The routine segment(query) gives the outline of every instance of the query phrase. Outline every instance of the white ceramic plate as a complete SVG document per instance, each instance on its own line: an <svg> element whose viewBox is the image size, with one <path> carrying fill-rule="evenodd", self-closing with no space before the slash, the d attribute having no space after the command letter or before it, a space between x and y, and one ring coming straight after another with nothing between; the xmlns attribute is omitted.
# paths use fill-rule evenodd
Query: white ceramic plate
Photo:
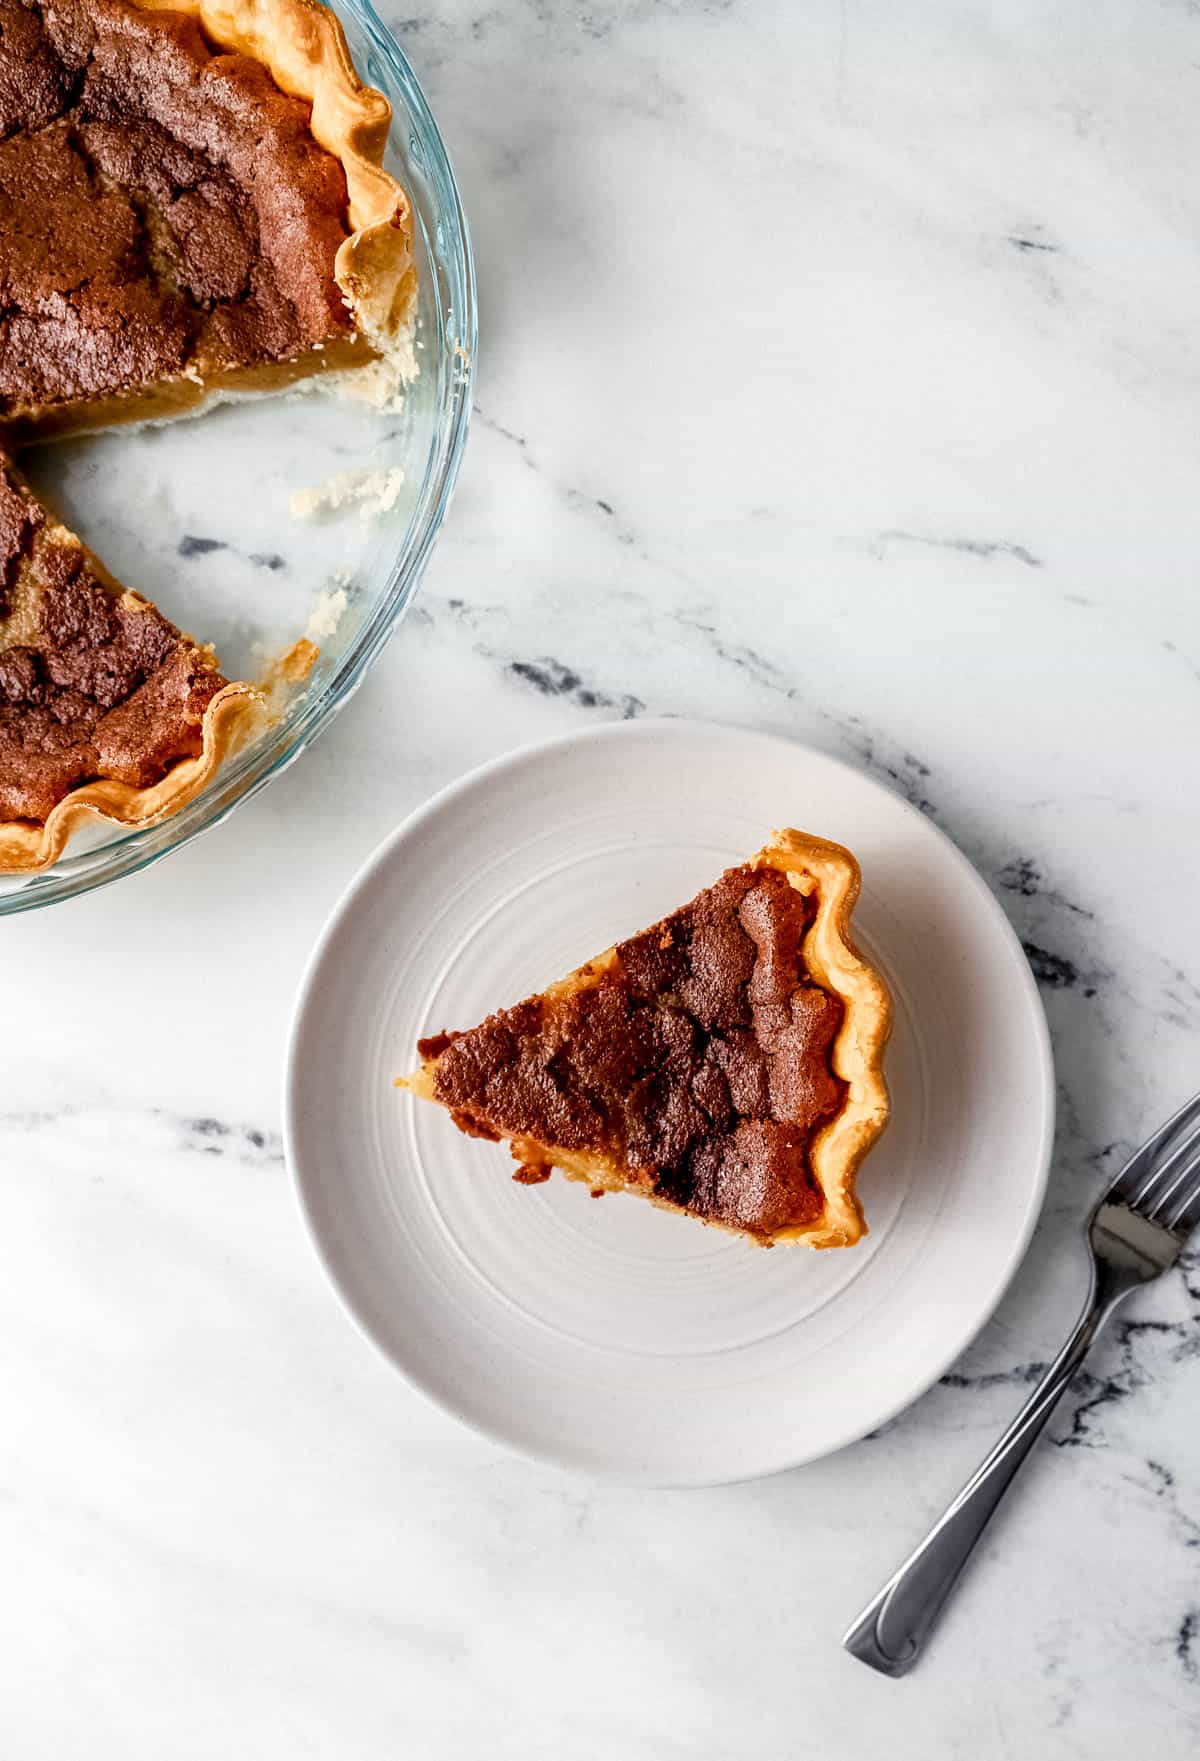
<svg viewBox="0 0 1200 1761"><path fill-rule="evenodd" d="M690 722L650 721L606 726L508 755L459 781L401 826L372 857L334 911L301 985L288 1055L285 1125L288 1157L319 1253L352 1315L393 1364L449 1411L517 1450L590 1473L660 1484L714 1483L759 1475L816 1458L866 1434L928 1388L989 1317L1028 1244L1045 1186L1053 1122L1052 1064L1043 1012L1025 960L1001 909L963 856L926 818L877 783L820 753L772 736ZM557 1177L537 1188L515 1185L505 1149L460 1135L444 1112L394 1089L392 1077L413 1067L419 1036L477 1022L677 906L788 823L848 844L866 876L855 934L891 984L896 1022L887 1068L895 1116L859 1181L871 1235L851 1251L762 1250L620 1194L593 1201L585 1187Z"/></svg>

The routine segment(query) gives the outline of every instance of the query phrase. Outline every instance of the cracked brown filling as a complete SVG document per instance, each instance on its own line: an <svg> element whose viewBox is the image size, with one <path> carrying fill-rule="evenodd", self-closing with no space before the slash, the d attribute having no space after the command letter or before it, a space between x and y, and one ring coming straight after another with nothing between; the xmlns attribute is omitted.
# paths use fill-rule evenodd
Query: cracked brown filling
<svg viewBox="0 0 1200 1761"><path fill-rule="evenodd" d="M44 820L66 792L85 782L109 778L141 789L155 783L172 763L201 751L204 711L224 682L209 657L147 602L108 583L80 542L54 522L0 455L0 820Z"/></svg>
<svg viewBox="0 0 1200 1761"><path fill-rule="evenodd" d="M493 1015L470 1032L422 1041L422 1058L436 1057L435 1092L463 1129L480 1135L531 1138L548 1147L604 1155L624 1179L689 1212L763 1237L816 1220L825 1203L812 1175L809 1150L816 1133L843 1105L847 1086L831 1072L830 1052L844 1015L842 1001L816 985L803 959L803 941L815 908L777 869L743 866L731 870L687 906L618 946L611 966L598 967L599 979L557 997L536 997Z"/></svg>
<svg viewBox="0 0 1200 1761"><path fill-rule="evenodd" d="M350 319L331 269L346 232L347 191L341 165L312 139L307 105L278 91L263 67L245 56L212 51L194 21L179 14L142 11L122 0L0 0L0 425L82 400L121 394L184 374L201 376L288 358L350 332Z"/></svg>

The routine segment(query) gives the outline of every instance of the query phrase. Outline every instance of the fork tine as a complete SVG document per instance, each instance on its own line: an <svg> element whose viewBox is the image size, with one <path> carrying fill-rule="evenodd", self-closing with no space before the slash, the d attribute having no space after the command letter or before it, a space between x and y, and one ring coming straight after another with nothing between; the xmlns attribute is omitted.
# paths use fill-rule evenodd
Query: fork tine
<svg viewBox="0 0 1200 1761"><path fill-rule="evenodd" d="M1189 1165L1196 1147L1200 1142L1200 1124L1196 1124L1173 1148L1167 1158L1153 1168L1130 1200L1131 1207L1145 1214L1155 1215L1179 1185L1179 1167ZM1163 1181L1167 1182L1164 1190Z"/></svg>
<svg viewBox="0 0 1200 1761"><path fill-rule="evenodd" d="M1180 1205L1170 1226L1173 1232L1184 1242L1200 1224L1200 1181L1195 1189Z"/></svg>
<svg viewBox="0 0 1200 1761"><path fill-rule="evenodd" d="M1200 1150L1196 1150L1172 1181L1166 1192L1157 1199L1150 1215L1152 1220L1163 1222L1172 1230L1178 1230L1188 1210L1200 1194Z"/></svg>
<svg viewBox="0 0 1200 1761"><path fill-rule="evenodd" d="M1200 1093L1188 1101L1136 1150L1116 1177L1111 1188L1112 1195L1130 1202L1159 1153L1178 1131L1200 1119Z"/></svg>

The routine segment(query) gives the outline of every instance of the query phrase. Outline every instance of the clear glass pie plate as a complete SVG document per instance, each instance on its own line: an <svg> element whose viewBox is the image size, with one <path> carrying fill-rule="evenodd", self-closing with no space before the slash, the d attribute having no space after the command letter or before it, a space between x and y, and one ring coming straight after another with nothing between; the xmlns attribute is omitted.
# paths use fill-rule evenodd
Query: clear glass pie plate
<svg viewBox="0 0 1200 1761"><path fill-rule="evenodd" d="M214 825L301 754L358 686L415 595L449 501L466 440L476 339L475 285L468 229L446 150L411 66L367 0L334 0L360 75L387 95L394 113L386 163L412 196L420 297L415 349L419 371L398 411L382 412L360 399L310 391L231 403L198 418L26 449L21 469L119 580L149 596L181 628L214 645L227 676L259 679L300 636L311 635L321 653L307 680L287 692L271 725L228 763L197 798L162 824L131 832L98 821L74 837L56 866L39 875L0 875L0 914L64 900L135 872ZM378 470L392 490L404 475L393 506L367 516L353 499L310 520L296 519L289 506L295 491L324 487L347 472L355 482Z"/></svg>

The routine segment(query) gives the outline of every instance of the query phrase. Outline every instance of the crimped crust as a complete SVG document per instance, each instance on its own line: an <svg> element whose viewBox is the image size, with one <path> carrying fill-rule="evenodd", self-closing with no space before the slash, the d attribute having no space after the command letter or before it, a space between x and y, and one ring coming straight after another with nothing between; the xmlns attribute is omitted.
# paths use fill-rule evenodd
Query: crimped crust
<svg viewBox="0 0 1200 1761"><path fill-rule="evenodd" d="M336 252L333 275L359 332L374 354L386 356L404 346L415 308L418 279L412 255L412 215L407 193L382 167L392 110L384 94L363 84L355 70L339 19L317 0L133 0L142 10L167 10L192 15L213 44L259 60L282 91L311 105L311 132L318 145L339 159L346 177L350 234ZM178 762L154 785L140 790L108 779L82 785L61 798L45 822L0 821L0 872L37 872L55 863L76 824L92 815L138 830L168 817L195 796L247 734L263 711L262 693L246 682L225 685L205 709L200 754ZM96 400L82 421L76 411L59 425L65 431L184 412L229 388L266 389L335 362L308 351L299 363L266 364L202 386L183 380L136 395Z"/></svg>
<svg viewBox="0 0 1200 1761"><path fill-rule="evenodd" d="M358 78L340 21L320 0L127 0L134 9L188 17L216 50L238 53L262 66L280 92L309 106L308 130L316 144L342 166L347 198L340 217L351 231L331 250L330 274L351 322L307 341L294 353L245 361L201 358L133 384L43 403L14 404L1 423L7 442L20 445L119 425L174 420L234 398L279 392L299 384L331 382L381 409L394 405L417 370L412 347L419 281L413 257L413 214L405 189L382 167L392 112L387 97Z"/></svg>
<svg viewBox="0 0 1200 1761"><path fill-rule="evenodd" d="M848 1085L844 1107L818 1134L810 1149L811 1164L825 1199L825 1210L817 1222L798 1229L781 1231L774 1239L802 1242L815 1248L853 1245L867 1230L854 1189L859 1165L888 1122L891 1107L881 1064L893 1021L890 996L879 974L863 960L850 939L850 917L862 886L859 865L850 852L838 844L792 830L780 830L754 859L752 865L777 867L802 892L816 895L816 916L803 944L804 961L820 986L841 998L845 1015L830 1055L834 1074Z"/></svg>
<svg viewBox="0 0 1200 1761"><path fill-rule="evenodd" d="M175 760L153 784L140 788L105 777L76 786L56 802L45 820L0 818L0 873L35 873L55 863L76 825L93 816L136 830L166 818L195 796L226 758L239 747L265 713L263 693L251 683L236 681L222 685L205 708L201 728L201 750L194 756ZM123 587L74 533L56 520L37 502L48 516L46 530L56 545L80 553L96 583L117 599L136 608L153 610L151 602ZM14 642L19 646L29 638L29 603L0 622L0 654ZM215 672L214 650L181 633L179 644L191 652L203 671ZM10 466L9 476L25 499L37 500ZM0 469L6 462L0 453Z"/></svg>
<svg viewBox="0 0 1200 1761"><path fill-rule="evenodd" d="M0 873L37 872L56 862L76 824L94 815L131 829L142 829L170 816L194 797L224 761L241 743L263 707L260 693L247 683L231 683L215 695L205 711L202 727L203 749L195 757L179 761L156 783L140 790L108 778L74 788L57 803L45 822L16 821L0 822Z"/></svg>
<svg viewBox="0 0 1200 1761"><path fill-rule="evenodd" d="M220 47L244 54L263 64L281 90L312 105L311 132L318 144L342 163L347 183L349 221L353 231L336 253L334 275L348 308L369 340L384 354L401 337L412 318L418 280L412 254L412 211L406 192L382 166L391 117L391 105L381 92L362 83L353 63L340 21L320 0L133 0L142 10L169 10L194 17L208 37Z"/></svg>
<svg viewBox="0 0 1200 1761"><path fill-rule="evenodd" d="M804 961L819 986L842 1000L844 1017L831 1049L831 1070L847 1087L842 1108L816 1135L809 1150L811 1168L825 1201L821 1215L805 1225L776 1231L763 1244L788 1241L816 1248L850 1247L868 1231L854 1191L859 1165L888 1122L891 1107L881 1065L891 1026L891 999L879 974L863 960L850 939L849 923L862 884L858 863L850 852L838 844L789 829L775 832L769 844L750 859L750 867L774 867L807 897L815 895L815 916L801 945ZM513 1159L534 1168L554 1166L569 1178L606 1191L634 1191L662 1209L677 1211L683 1208L652 1190L653 1171L630 1171L599 1152L563 1148L515 1135L508 1140ZM539 993L549 999L562 998L598 984L619 958L615 946ZM440 1053L395 1083L420 1098L440 1103L435 1086ZM716 1217L705 1217L706 1224L745 1237L747 1232Z"/></svg>

